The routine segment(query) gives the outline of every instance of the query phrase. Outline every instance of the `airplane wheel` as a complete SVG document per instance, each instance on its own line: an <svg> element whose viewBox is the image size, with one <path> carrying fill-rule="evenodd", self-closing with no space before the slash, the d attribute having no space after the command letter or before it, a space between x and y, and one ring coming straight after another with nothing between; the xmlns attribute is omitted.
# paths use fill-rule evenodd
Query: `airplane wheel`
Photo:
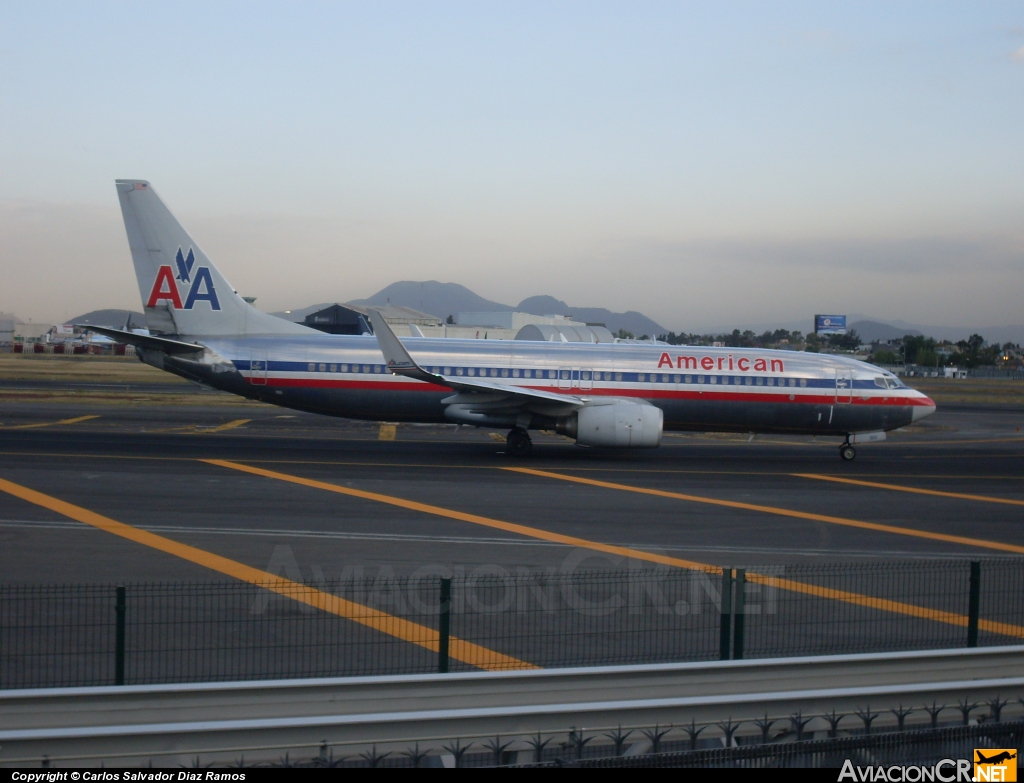
<svg viewBox="0 0 1024 783"><path fill-rule="evenodd" d="M853 446L848 444L845 444L840 447L840 456L845 461L852 461L856 456L856 452Z"/></svg>
<svg viewBox="0 0 1024 783"><path fill-rule="evenodd" d="M527 432L522 429L517 428L510 431L507 437L507 453L512 456L517 457L525 457L530 453L532 446L532 442Z"/></svg>

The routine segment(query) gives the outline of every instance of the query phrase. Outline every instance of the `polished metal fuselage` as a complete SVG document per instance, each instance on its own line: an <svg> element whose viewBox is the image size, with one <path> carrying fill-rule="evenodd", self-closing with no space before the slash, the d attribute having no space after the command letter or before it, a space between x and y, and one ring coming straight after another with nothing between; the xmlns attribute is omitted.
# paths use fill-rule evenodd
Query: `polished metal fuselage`
<svg viewBox="0 0 1024 783"><path fill-rule="evenodd" d="M419 365L433 372L555 392L592 402L611 397L646 402L663 409L665 430L772 432L835 434L891 430L932 412L935 404L923 394L900 384L877 367L847 357L791 351L633 343L593 344L521 341L403 338L403 344ZM452 389L389 373L375 337L319 335L196 338L207 349L200 356L158 356L143 351L143 360L219 389L290 408L356 419L427 423L448 422L443 401L452 395ZM541 419L531 426L545 426Z"/></svg>

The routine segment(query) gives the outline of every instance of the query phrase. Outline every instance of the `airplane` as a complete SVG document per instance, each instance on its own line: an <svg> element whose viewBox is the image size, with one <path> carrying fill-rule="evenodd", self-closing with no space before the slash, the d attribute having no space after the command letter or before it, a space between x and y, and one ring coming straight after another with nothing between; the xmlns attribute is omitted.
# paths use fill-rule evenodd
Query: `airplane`
<svg viewBox="0 0 1024 783"><path fill-rule="evenodd" d="M854 444L884 440L886 432L922 419L936 411L934 402L887 371L847 357L789 351L632 343L579 343L414 337L398 338L376 310L369 314L373 335L332 335L261 312L243 300L144 180L115 180L149 333L98 327L88 328L135 347L142 362L188 379L249 398L289 408L347 418L390 422L453 423L508 430L506 454L524 458L531 450L530 430L555 430L583 446L613 448L657 448L665 431L768 433L845 436L839 455L846 461L856 457Z"/></svg>
<svg viewBox="0 0 1024 783"><path fill-rule="evenodd" d="M976 763L993 764L997 764L1004 761L1016 758L1017 754L1006 751L1003 751L990 758L985 757L980 750L976 750L975 752L977 756Z"/></svg>

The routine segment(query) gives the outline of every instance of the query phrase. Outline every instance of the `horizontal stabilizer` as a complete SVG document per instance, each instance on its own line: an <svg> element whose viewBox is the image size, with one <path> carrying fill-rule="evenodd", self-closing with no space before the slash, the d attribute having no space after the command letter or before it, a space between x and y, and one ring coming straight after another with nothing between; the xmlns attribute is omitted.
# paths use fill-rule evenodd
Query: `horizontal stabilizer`
<svg viewBox="0 0 1024 783"><path fill-rule="evenodd" d="M120 343L127 344L146 349L157 350L170 354L183 354L200 352L204 350L204 346L151 335L144 335L112 328L75 324L74 326L94 332L110 338Z"/></svg>

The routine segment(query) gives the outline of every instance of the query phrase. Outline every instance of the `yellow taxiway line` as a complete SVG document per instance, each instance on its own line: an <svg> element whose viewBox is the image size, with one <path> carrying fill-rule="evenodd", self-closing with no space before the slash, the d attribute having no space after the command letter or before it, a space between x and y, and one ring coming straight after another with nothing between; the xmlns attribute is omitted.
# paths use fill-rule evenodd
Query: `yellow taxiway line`
<svg viewBox="0 0 1024 783"><path fill-rule="evenodd" d="M101 417L98 415L87 415L58 421L19 425L3 427L3 429L14 430L48 427L50 426L74 424L89 420L95 419Z"/></svg>
<svg viewBox="0 0 1024 783"><path fill-rule="evenodd" d="M903 527L770 506L686 494L622 484L528 468L503 468L513 472L610 489L736 509L857 528L951 543L980 548L1024 554L1024 546L989 540L944 534Z"/></svg>
<svg viewBox="0 0 1024 783"><path fill-rule="evenodd" d="M907 486L845 478L816 474L795 473L790 475L798 477L823 481L919 494L992 503L1019 506L1024 506L1024 501L1019 500L972 494L925 489Z"/></svg>
<svg viewBox="0 0 1024 783"><path fill-rule="evenodd" d="M283 578L216 554L139 529L20 485L0 479L0 490L21 499L109 533L180 558L365 626L435 652L439 650L439 633L435 630L294 581ZM450 637L449 654L451 658L486 670L499 670L539 668L532 664L455 637Z"/></svg>
<svg viewBox="0 0 1024 783"><path fill-rule="evenodd" d="M615 546L418 502L278 472L226 460L204 459L205 463L286 482L377 502L406 509L510 532L537 539L560 543L655 563L713 574L722 574L721 567L620 546ZM750 581L780 589L962 627L968 627L968 617L964 615L800 582L771 575L748 573L746 578ZM1024 626L979 619L979 629L1012 637L1024 638ZM510 470L543 476L572 480L576 478L536 470L515 468ZM579 483L616 488L628 488L623 485L616 485L580 478ZM675 495L652 490L651 494Z"/></svg>

